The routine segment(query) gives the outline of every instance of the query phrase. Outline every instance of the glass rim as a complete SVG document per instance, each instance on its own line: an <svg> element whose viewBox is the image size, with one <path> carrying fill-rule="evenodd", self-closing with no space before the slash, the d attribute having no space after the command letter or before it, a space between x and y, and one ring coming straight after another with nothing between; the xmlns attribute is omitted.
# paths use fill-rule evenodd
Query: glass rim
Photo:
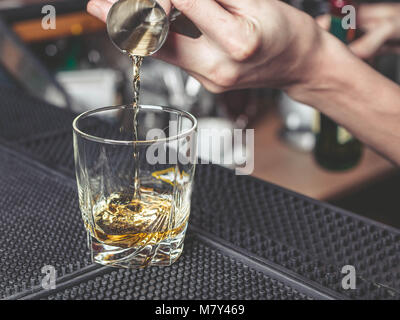
<svg viewBox="0 0 400 320"><path fill-rule="evenodd" d="M177 109L172 107L168 107L152 105L138 105L142 109L161 111L166 111L172 113L177 113L191 120L193 124L190 129L188 129L176 135L167 137L165 138L149 140L117 140L104 138L89 134L84 132L78 128L78 122L83 119L94 114L110 110L124 109L133 105L124 105L103 107L91 110L86 111L76 116L72 123L73 131L80 136L92 141L101 143L105 144L122 145L149 144L151 144L176 140L187 136L196 130L197 126L197 120L191 113Z"/></svg>

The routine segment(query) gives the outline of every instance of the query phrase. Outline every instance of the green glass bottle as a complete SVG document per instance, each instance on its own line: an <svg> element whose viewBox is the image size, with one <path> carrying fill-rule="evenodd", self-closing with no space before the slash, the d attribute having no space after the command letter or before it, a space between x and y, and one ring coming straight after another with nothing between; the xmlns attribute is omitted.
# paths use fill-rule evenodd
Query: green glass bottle
<svg viewBox="0 0 400 320"><path fill-rule="evenodd" d="M361 158L363 149L361 142L357 140L345 129L341 127L324 114L320 114L317 120L316 131L316 144L314 150L314 156L319 165L330 170L344 170L349 169L357 165ZM354 38L355 30L351 29L347 30L342 27L342 22L341 7L352 3L349 1L343 1L331 0L331 23L330 32L346 44Z"/></svg>

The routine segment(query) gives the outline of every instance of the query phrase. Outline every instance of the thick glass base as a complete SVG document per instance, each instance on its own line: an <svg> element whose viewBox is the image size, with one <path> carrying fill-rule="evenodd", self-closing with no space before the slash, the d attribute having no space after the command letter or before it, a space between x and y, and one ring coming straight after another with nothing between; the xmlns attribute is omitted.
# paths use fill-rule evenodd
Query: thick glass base
<svg viewBox="0 0 400 320"><path fill-rule="evenodd" d="M153 242L149 242L145 245L126 248L108 245L103 243L90 235L88 237L92 260L95 263L109 266L135 269L142 268L149 266L169 266L178 260L183 250L184 240L186 230L186 226L182 232L177 235L173 238L168 238L157 243Z"/></svg>

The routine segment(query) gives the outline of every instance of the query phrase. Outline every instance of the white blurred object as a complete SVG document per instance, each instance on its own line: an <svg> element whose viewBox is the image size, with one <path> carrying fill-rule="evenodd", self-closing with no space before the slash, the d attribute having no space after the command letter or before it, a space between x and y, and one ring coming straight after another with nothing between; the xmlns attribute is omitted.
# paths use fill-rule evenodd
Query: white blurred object
<svg viewBox="0 0 400 320"><path fill-rule="evenodd" d="M284 126L281 136L288 144L299 150L309 152L313 150L315 143L315 135L313 132L313 128L317 113L316 110L309 106L291 99L286 93L282 92L279 101L279 110L284 122Z"/></svg>
<svg viewBox="0 0 400 320"><path fill-rule="evenodd" d="M284 119L285 124L286 128L290 130L307 129L311 130L315 119L315 109L309 106L294 100L287 95L286 93L282 92L279 102L280 111Z"/></svg>
<svg viewBox="0 0 400 320"><path fill-rule="evenodd" d="M75 111L84 111L90 109L115 105L116 101L118 75L116 71L109 69L94 69L92 70L66 71L59 72L56 74L56 78L66 91L72 98L77 106L74 107Z"/></svg>
<svg viewBox="0 0 400 320"><path fill-rule="evenodd" d="M238 167L252 160L250 157L253 157L252 150L249 146L244 145L245 138L240 141L235 141L234 134L234 130L237 129L232 121L226 119L220 118L207 117L198 119L198 136L197 140L198 148L198 156L201 160L200 163L212 163L221 165L233 169Z"/></svg>

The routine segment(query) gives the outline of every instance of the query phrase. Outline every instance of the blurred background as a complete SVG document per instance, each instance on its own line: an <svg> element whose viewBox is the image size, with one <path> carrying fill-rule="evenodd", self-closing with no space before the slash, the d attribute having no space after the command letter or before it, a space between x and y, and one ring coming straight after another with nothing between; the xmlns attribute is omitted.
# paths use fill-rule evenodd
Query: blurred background
<svg viewBox="0 0 400 320"><path fill-rule="evenodd" d="M266 88L234 91L216 95L208 92L194 79L178 68L150 58L145 58L141 74L141 103L174 106L192 113L199 118L199 128L230 129L255 128L255 152L254 157L255 169L252 175L314 198L326 201L368 217L400 228L398 192L400 192L400 173L397 168L365 146L360 161L346 170L328 170L317 163L313 154L316 140L315 123L318 114L311 108L295 102L280 91ZM103 23L85 12L87 0L1 0L0 5L0 85L17 87L60 108L66 108L76 112L105 106L130 103L132 99L132 64L130 59L119 52L110 42ZM370 64L380 72L398 83L400 72L398 55L385 55L374 59ZM329 2L322 0L287 0L290 4L314 16L329 12ZM44 15L41 10L44 5L53 5L56 9L56 29L44 30L41 23ZM221 150L209 150L200 157L213 160L218 157Z"/></svg>

